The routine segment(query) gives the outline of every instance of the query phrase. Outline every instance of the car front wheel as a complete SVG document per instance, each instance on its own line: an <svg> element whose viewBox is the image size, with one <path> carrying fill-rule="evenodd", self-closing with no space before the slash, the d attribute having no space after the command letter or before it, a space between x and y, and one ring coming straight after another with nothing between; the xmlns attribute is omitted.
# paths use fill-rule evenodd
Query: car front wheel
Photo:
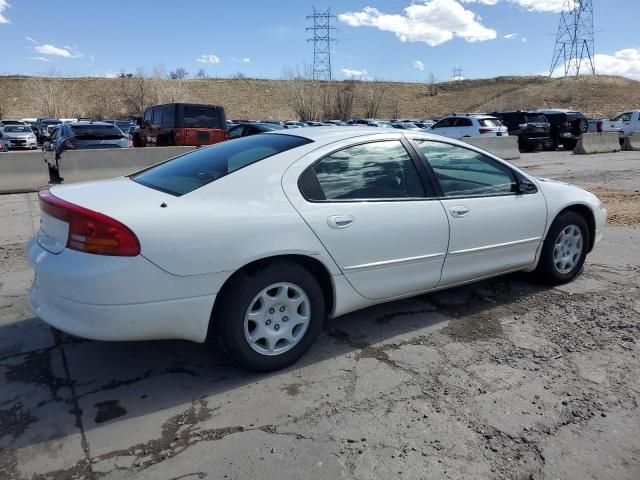
<svg viewBox="0 0 640 480"><path fill-rule="evenodd" d="M240 273L225 290L222 307L219 311L221 318L214 319L210 327L210 336L216 336L221 343L224 351L237 363L243 367L255 371L271 371L280 369L290 365L300 358L311 346L321 330L325 315L324 297L319 284L312 274L303 267L291 262L282 262L268 265L252 273Z"/></svg>
<svg viewBox="0 0 640 480"><path fill-rule="evenodd" d="M543 281L549 284L563 284L572 281L581 271L585 261L590 241L590 233L586 222L583 216L575 212L568 211L560 214L553 223L544 242L537 270Z"/></svg>

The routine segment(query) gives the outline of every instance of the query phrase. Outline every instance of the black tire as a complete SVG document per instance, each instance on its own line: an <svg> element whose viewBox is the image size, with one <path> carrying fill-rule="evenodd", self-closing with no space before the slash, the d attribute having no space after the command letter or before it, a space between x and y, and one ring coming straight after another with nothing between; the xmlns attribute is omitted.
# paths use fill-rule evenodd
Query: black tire
<svg viewBox="0 0 640 480"><path fill-rule="evenodd" d="M577 139L571 139L569 140L563 140L562 144L564 149L568 151L572 151L576 148L578 141Z"/></svg>
<svg viewBox="0 0 640 480"><path fill-rule="evenodd" d="M293 262L282 261L265 266L252 274L240 272L224 290L221 307L213 313L219 318L212 318L209 329L209 339L216 338L221 345L223 351L237 364L249 370L263 372L278 370L293 364L310 348L321 331L325 318L325 302L322 290L317 280L308 270ZM255 297L266 288L272 285L285 282L295 285L305 293L310 303L310 315L307 329L299 340L292 348L278 355L266 355L254 350L245 337L245 316Z"/></svg>
<svg viewBox="0 0 640 480"><path fill-rule="evenodd" d="M578 119L574 120L573 125L574 134L580 134L585 133L588 131L589 123L588 125L588 120L583 117Z"/></svg>
<svg viewBox="0 0 640 480"><path fill-rule="evenodd" d="M558 215L551 226L544 241L540 259L536 271L540 279L545 283L551 285L565 284L571 281L581 272L586 258L590 243L590 232L586 221L584 217L578 213L571 211L565 211ZM560 272L554 261L554 253L556 242L562 231L573 225L578 227L582 235L582 250L577 261L571 270L567 272Z"/></svg>
<svg viewBox="0 0 640 480"><path fill-rule="evenodd" d="M542 145L544 151L553 151L557 150L558 146L558 144L557 140L553 139L548 139L550 140L545 141Z"/></svg>
<svg viewBox="0 0 640 480"><path fill-rule="evenodd" d="M536 151L538 147L538 143L534 142L524 141L526 142L521 142L520 146L520 150L524 151L525 152L532 152Z"/></svg>

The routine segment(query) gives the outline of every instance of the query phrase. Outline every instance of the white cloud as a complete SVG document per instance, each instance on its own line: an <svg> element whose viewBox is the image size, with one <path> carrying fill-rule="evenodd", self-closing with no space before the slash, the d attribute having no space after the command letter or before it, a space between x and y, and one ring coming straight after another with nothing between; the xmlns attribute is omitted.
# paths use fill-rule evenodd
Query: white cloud
<svg viewBox="0 0 640 480"><path fill-rule="evenodd" d="M220 61L219 57L213 54L204 54L195 61L202 63L218 64Z"/></svg>
<svg viewBox="0 0 640 480"><path fill-rule="evenodd" d="M514 39L519 35L516 33L509 33L511 34L506 34L505 33L504 38L509 40Z"/></svg>
<svg viewBox="0 0 640 480"><path fill-rule="evenodd" d="M32 38L28 36L24 38L26 39L26 40L34 44L37 44L37 41Z"/></svg>
<svg viewBox="0 0 640 480"><path fill-rule="evenodd" d="M0 24L7 24L12 22L9 19L3 15L3 12L10 6L7 0L0 0Z"/></svg>
<svg viewBox="0 0 640 480"><path fill-rule="evenodd" d="M603 75L620 76L636 80L640 80L640 50L632 48L615 51L613 55L603 54L595 54L594 59L597 73ZM590 65L588 61L582 62L580 74L590 74ZM564 75L564 65L559 65L552 75L554 77L559 77Z"/></svg>
<svg viewBox="0 0 640 480"><path fill-rule="evenodd" d="M436 46L458 37L470 42L483 41L495 39L497 35L495 30L485 27L480 23L481 18L471 11L466 9L456 0L422 0L405 8L403 14L387 14L373 7L366 7L356 12L348 12L338 15L338 19L342 22L353 27L369 26L394 33L403 42L424 42L432 46Z"/></svg>
<svg viewBox="0 0 640 480"><path fill-rule="evenodd" d="M413 68L422 71L425 69L425 66L423 62L419 60L415 60L413 63Z"/></svg>
<svg viewBox="0 0 640 480"><path fill-rule="evenodd" d="M479 3L484 5L493 6L497 4L499 0L461 0L463 4L464 3Z"/></svg>
<svg viewBox="0 0 640 480"><path fill-rule="evenodd" d="M235 62L244 63L249 63L251 62L250 58L246 57L241 57L243 58L232 58L231 60Z"/></svg>
<svg viewBox="0 0 640 480"><path fill-rule="evenodd" d="M34 47L35 51L43 55L53 56L57 56L65 58L79 58L83 57L83 54L69 46L57 47L51 44L39 44ZM34 40L27 37L28 40L32 41Z"/></svg>
<svg viewBox="0 0 640 480"><path fill-rule="evenodd" d="M33 57L26 57L27 59L36 61L49 62L52 60L48 58L41 56L37 56Z"/></svg>
<svg viewBox="0 0 640 480"><path fill-rule="evenodd" d="M522 43L527 43L528 39L526 37L522 37L521 40Z"/></svg>
<svg viewBox="0 0 640 480"><path fill-rule="evenodd" d="M346 77L350 77L350 78L367 76L368 74L367 70L348 69L346 68L340 70Z"/></svg>
<svg viewBox="0 0 640 480"><path fill-rule="evenodd" d="M515 3L524 8L531 11L541 12L545 12L558 13L562 12L564 0L510 0L511 2Z"/></svg>

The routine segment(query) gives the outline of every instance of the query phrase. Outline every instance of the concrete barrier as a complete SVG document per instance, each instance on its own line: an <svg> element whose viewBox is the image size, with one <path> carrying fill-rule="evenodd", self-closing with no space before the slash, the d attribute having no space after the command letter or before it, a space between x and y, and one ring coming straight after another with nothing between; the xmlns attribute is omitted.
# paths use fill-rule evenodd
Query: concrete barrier
<svg viewBox="0 0 640 480"><path fill-rule="evenodd" d="M629 136L624 138L624 142L621 150L628 151L640 151L640 133L631 133Z"/></svg>
<svg viewBox="0 0 640 480"><path fill-rule="evenodd" d="M0 153L0 193L16 193L32 191L36 191L39 187L46 186L49 180L48 168L44 162L44 153L40 151L34 151L32 152L12 152Z"/></svg>
<svg viewBox="0 0 640 480"><path fill-rule="evenodd" d="M510 136L506 137L470 137L459 139L464 142L482 149L495 155L505 160L514 160L520 158L520 152L518 146L518 136Z"/></svg>
<svg viewBox="0 0 640 480"><path fill-rule="evenodd" d="M196 147L147 147L131 149L110 149L66 151L62 154L59 160L59 174L63 179L64 184L68 183L104 179L126 175L176 156L192 151Z"/></svg>
<svg viewBox="0 0 640 480"><path fill-rule="evenodd" d="M588 133L584 134L580 137L574 151L573 149L574 154L585 154L606 153L617 152L621 150L618 132L605 132L601 133Z"/></svg>

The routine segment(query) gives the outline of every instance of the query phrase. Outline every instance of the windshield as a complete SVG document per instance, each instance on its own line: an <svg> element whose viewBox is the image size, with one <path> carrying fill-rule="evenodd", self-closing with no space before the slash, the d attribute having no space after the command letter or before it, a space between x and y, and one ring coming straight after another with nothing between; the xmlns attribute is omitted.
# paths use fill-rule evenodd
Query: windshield
<svg viewBox="0 0 640 480"><path fill-rule="evenodd" d="M308 139L290 135L269 134L244 137L221 143L194 151L143 171L130 177L135 181L148 187L178 196L188 193L244 167L274 155L310 143Z"/></svg>
<svg viewBox="0 0 640 480"><path fill-rule="evenodd" d="M13 126L8 126L4 127L4 132L11 133L32 133L31 129L29 127L25 126L15 125L11 125Z"/></svg>
<svg viewBox="0 0 640 480"><path fill-rule="evenodd" d="M72 126L71 129L75 138L82 140L98 140L119 139L123 137L122 131L118 128L112 125L83 125L81 126Z"/></svg>

